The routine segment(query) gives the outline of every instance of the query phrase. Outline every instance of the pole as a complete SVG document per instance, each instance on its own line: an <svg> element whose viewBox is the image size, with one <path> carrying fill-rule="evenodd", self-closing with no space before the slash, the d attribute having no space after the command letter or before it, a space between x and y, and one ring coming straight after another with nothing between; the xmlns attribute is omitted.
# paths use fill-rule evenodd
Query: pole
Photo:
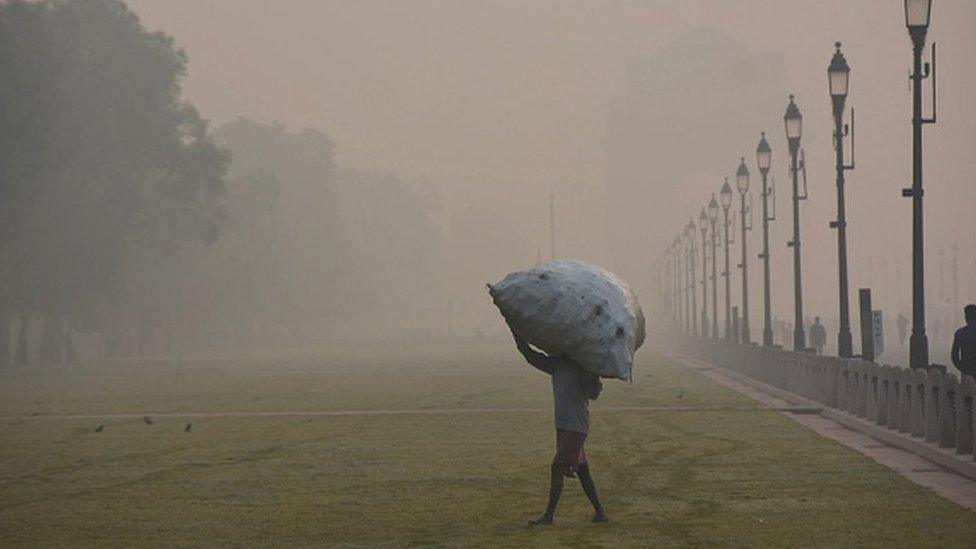
<svg viewBox="0 0 976 549"><path fill-rule="evenodd" d="M923 78L921 57L925 38L925 29L910 29L913 46L912 96L913 173L912 188L903 193L912 198L913 204L913 239L912 243L913 279L912 283L913 309L912 333L910 337L910 367L915 368L927 368L929 363L928 341L925 330L924 259L922 155L922 125L923 127L921 84Z"/></svg>
<svg viewBox="0 0 976 549"><path fill-rule="evenodd" d="M676 241L673 247L671 257L672 273L671 283L673 290L672 301L674 328L677 329L681 322L680 293L680 279L678 251L678 243Z"/></svg>
<svg viewBox="0 0 976 549"><path fill-rule="evenodd" d="M762 170L762 203L763 225L763 251L761 256L763 260L764 294L763 344L764 347L770 347L774 345L773 337L771 311L770 264L769 233L768 199L770 192L768 189L768 170Z"/></svg>
<svg viewBox="0 0 976 549"><path fill-rule="evenodd" d="M717 232L714 220L711 224L712 256L712 299L713 309L711 334L714 339L719 338L718 331L717 302L717 250L718 246L717 239Z"/></svg>
<svg viewBox="0 0 976 549"><path fill-rule="evenodd" d="M750 344L751 342L749 327L748 286L747 254L746 230L747 228L745 222L746 208L745 191L741 195L740 223L741 227L741 249L742 287L741 322L741 342L745 344Z"/></svg>
<svg viewBox="0 0 976 549"><path fill-rule="evenodd" d="M844 97L833 97L834 135L837 196L837 219L832 225L837 229L838 247L839 307L838 356L848 358L853 355L849 313L848 267L847 256L845 186L845 171L843 142L844 132L842 124Z"/></svg>
<svg viewBox="0 0 976 549"><path fill-rule="evenodd" d="M691 299L688 282L689 275L691 268L690 248L687 239L685 239L684 262L684 276L681 281L684 292L684 301L683 305L684 309L684 329L685 333L691 333L691 312L690 299Z"/></svg>
<svg viewBox="0 0 976 549"><path fill-rule="evenodd" d="M860 288L859 293L861 335L862 353L861 357L863 361L873 362L875 358L871 296L871 292L870 288Z"/></svg>
<svg viewBox="0 0 976 549"><path fill-rule="evenodd" d="M691 300L689 315L691 322L691 335L697 335L698 331L697 308L697 291L694 278L696 270L696 256L694 238L694 232L692 231L689 240L690 269L687 274L688 278L688 287Z"/></svg>
<svg viewBox="0 0 976 549"><path fill-rule="evenodd" d="M703 296L701 317L702 325L702 337L708 338L707 298L707 229L702 228L702 235L702 298ZM714 253L713 255L713 264L714 262Z"/></svg>
<svg viewBox="0 0 976 549"><path fill-rule="evenodd" d="M725 282L725 339L729 342L732 338L731 313L730 280L729 241L729 208L723 208L724 214L724 250L725 268L724 272Z"/></svg>
<svg viewBox="0 0 976 549"><path fill-rule="evenodd" d="M806 348L805 343L803 315L801 269L800 242L799 196L798 191L798 142L791 142L789 146L791 157L792 185L793 197L793 239L790 246L793 248L795 309L794 330L794 350L802 352Z"/></svg>

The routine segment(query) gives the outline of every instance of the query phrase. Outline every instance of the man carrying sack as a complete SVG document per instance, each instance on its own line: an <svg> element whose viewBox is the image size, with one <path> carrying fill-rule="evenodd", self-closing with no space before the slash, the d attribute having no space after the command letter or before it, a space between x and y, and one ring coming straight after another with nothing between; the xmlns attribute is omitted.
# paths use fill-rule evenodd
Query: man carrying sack
<svg viewBox="0 0 976 549"><path fill-rule="evenodd" d="M551 524L562 490L565 477L578 477L582 487L594 508L593 522L609 522L601 505L590 473L584 446L589 429L589 401L597 399L602 389L601 377L633 381L633 354L645 339L644 316L636 296L626 282L599 267L578 260L560 260L528 270L511 273L498 283L488 285L489 293L512 332L518 349L531 365L551 376L555 411L556 451L552 464L549 501L544 515L529 522L530 525Z"/></svg>
<svg viewBox="0 0 976 549"><path fill-rule="evenodd" d="M551 467L550 487L548 505L543 515L529 521L529 525L545 525L552 524L555 510L562 492L565 477L570 478L578 477L584 492L594 508L593 522L598 523L610 522L599 500L595 485L590 472L584 446L589 429L589 400L596 400L602 390L602 382L598 376L588 372L565 357L551 357L537 351L512 331L517 347L529 364L551 376L552 382L556 432L556 450Z"/></svg>

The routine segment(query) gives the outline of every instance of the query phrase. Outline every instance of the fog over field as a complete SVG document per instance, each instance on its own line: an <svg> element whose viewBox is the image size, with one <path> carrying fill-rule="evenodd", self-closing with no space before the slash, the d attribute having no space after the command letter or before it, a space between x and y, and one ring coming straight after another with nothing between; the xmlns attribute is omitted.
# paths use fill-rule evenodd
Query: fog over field
<svg viewBox="0 0 976 549"><path fill-rule="evenodd" d="M801 6L776 1L655 2L350 2L226 0L132 1L126 4L134 32L158 33L171 59L123 45L135 36L105 36L102 45L122 68L111 76L127 82L109 90L61 71L55 53L36 53L32 78L58 80L75 105L31 104L10 91L9 153L34 152L35 164L9 163L5 258L8 267L3 318L15 340L21 318L31 322L29 356L41 352L43 334L57 348L57 325L67 326L81 355L151 353L177 346L358 337L488 335L503 332L483 284L554 256L592 261L620 274L651 304L654 261L745 156L751 167L759 132L766 131L772 145L778 219L771 224L774 317L789 320L792 311L789 194L782 115L788 94L793 93L804 116L809 199L802 206L806 316L836 320L836 243L827 225L835 216L833 155L826 67L838 39L852 67L850 106L856 111L855 169L847 174L851 288L870 287L892 330L898 314L910 315L910 202L899 195L910 179L909 48L901 8L884 1L824 2ZM976 53L976 6L965 0L943 0L935 6L929 36L938 43L938 124L925 128L926 224L929 321L934 349L944 351L960 305L976 292L976 238L972 224L976 80L970 61ZM139 110L125 86L149 77L177 110L190 105L200 145L211 148L204 202L193 205L205 218L176 221L110 191L115 204L71 211L72 222L58 208L77 205L54 178L107 169L93 164L95 158L131 163L130 172L149 182L136 145L108 120L52 134L18 135L24 117L44 112L45 128L98 113L88 96ZM53 136L72 132L123 139L89 152L57 149ZM86 273L72 272L87 244L110 254ZM51 200L19 192L45 180ZM166 223L183 231L163 243L158 232ZM107 244L97 231L122 231L130 235ZM97 19L98 2L70 17ZM52 26L46 30L70 48L65 33ZM761 277L751 277L751 294L761 296ZM759 230L749 233L751 250L758 251ZM550 236L550 195L554 206L554 243ZM64 229L43 235L30 225ZM148 183L145 204L158 204ZM753 321L760 318L757 298L751 305ZM8 36L24 31L10 20ZM28 243L25 231L48 242ZM157 55L156 67L139 55Z"/></svg>
<svg viewBox="0 0 976 549"><path fill-rule="evenodd" d="M354 268L398 271L396 279L381 279L380 315L400 329L444 331L449 300L458 333L500 330L481 284L549 256L548 194L556 195L556 256L589 259L620 273L648 294L650 262L746 156L752 168L759 131L767 131L774 151L772 176L783 185L777 198L781 218L772 224L773 302L778 317L790 319L792 302L789 201L782 116L788 93L795 93L804 117L810 198L803 206L805 288L810 316L836 317L836 244L827 224L835 215L830 107L825 69L838 39L852 67L850 106L856 110L856 169L848 174L851 288L872 287L891 327L899 311L910 317L910 222L910 202L899 194L910 182L910 47L901 6L886 1L794 3L773 1L531 2L324 2L295 0L270 6L258 0L172 1L135 0L129 4L149 28L164 28L190 56L184 94L218 127L243 115L263 123L282 122L292 131L320 129L333 141L339 173L352 169L395 175L420 197L434 232L414 245L439 257L436 268L415 273L406 257L367 252L379 262ZM942 1L934 6L930 37L938 43L939 124L926 128L926 195L930 317L948 316L952 307L951 246L957 246L958 294L976 293L976 232L971 225L973 156L967 152L976 144L976 73L970 69L976 50L976 6L965 0ZM760 278L752 277L753 296L760 296ZM751 232L752 248L758 249L758 231Z"/></svg>
<svg viewBox="0 0 976 549"><path fill-rule="evenodd" d="M0 547L121 546L780 546L799 540L813 546L929 546L969 546L976 535L976 469L973 462L976 313L963 330L963 306L976 300L976 0L0 0ZM913 175L924 178L924 236L924 292L913 289L913 210ZM843 273L839 226L846 228L852 346L843 346ZM906 22L912 13L933 12L915 76L912 47L926 25ZM802 158L805 199L794 201L788 148ZM769 199L769 255L763 255L763 196ZM761 169L756 147L769 143L772 164ZM845 109L834 88L850 75ZM873 311L858 302L861 289L871 289ZM786 138L799 113L803 136ZM839 223L840 195L846 198L846 224Z"/></svg>

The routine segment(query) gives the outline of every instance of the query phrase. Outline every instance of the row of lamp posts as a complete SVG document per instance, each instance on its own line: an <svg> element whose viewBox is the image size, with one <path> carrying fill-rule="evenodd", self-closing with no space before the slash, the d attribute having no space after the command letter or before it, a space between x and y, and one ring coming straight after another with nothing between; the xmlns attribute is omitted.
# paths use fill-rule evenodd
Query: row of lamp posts
<svg viewBox="0 0 976 549"><path fill-rule="evenodd" d="M689 333L718 338L717 264L719 203L713 193L707 205L701 209L697 224L691 219L669 247L661 264L670 274L672 296L669 302L676 324ZM910 342L911 367L928 367L928 354L924 309L924 245L922 219L922 126L935 122L935 45L931 67L921 60L930 19L932 0L904 0L906 23L913 45L912 91L913 169L912 186L903 190L903 196L913 198L913 321ZM854 111L849 126L844 122L845 105L850 83L850 68L838 42L828 68L828 84L832 105L837 197L837 218L828 225L837 232L838 272L838 355L845 358L853 355L850 319L847 256L847 229L845 195L845 171L853 170ZM742 157L735 175L735 184L740 196L741 263L737 266L742 270L741 308L742 320L737 334L733 329L729 244L734 242L734 214L730 216L734 192L727 177L720 191L724 240L725 316L724 338L750 344L748 294L747 231L751 229L751 201L746 201L751 173ZM793 253L794 295L794 350L806 350L803 310L800 202L807 198L804 154L800 144L804 120L791 94L783 120L788 146L793 219L792 236L788 244ZM769 181L772 151L763 131L756 150L756 163L762 178L762 250L759 256L763 263L763 346L773 346L771 309L769 223L775 219L775 185ZM933 79L933 110L931 118L924 118L922 111L921 82L930 75ZM851 164L845 162L844 137L851 137ZM696 288L699 263L702 302L699 317ZM711 314L709 318L708 280L712 281ZM701 234L700 249L696 240L699 230ZM709 256L711 260L711 277L708 268Z"/></svg>

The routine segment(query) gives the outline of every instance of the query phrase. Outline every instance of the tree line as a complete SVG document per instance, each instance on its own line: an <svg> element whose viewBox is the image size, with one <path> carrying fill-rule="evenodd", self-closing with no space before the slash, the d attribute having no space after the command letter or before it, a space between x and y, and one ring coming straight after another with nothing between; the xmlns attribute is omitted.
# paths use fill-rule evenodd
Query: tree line
<svg viewBox="0 0 976 549"><path fill-rule="evenodd" d="M302 339L337 331L376 307L422 298L424 291L405 296L392 288L405 280L430 283L436 276L438 232L432 217L435 202L393 175L338 168L333 141L317 129L292 132L279 124L263 124L243 118L214 129L181 94L189 59L167 34L147 31L121 0L8 0L0 2L0 364L54 363L78 360L78 337L87 341L92 353L112 357L155 354L213 344Z"/></svg>

